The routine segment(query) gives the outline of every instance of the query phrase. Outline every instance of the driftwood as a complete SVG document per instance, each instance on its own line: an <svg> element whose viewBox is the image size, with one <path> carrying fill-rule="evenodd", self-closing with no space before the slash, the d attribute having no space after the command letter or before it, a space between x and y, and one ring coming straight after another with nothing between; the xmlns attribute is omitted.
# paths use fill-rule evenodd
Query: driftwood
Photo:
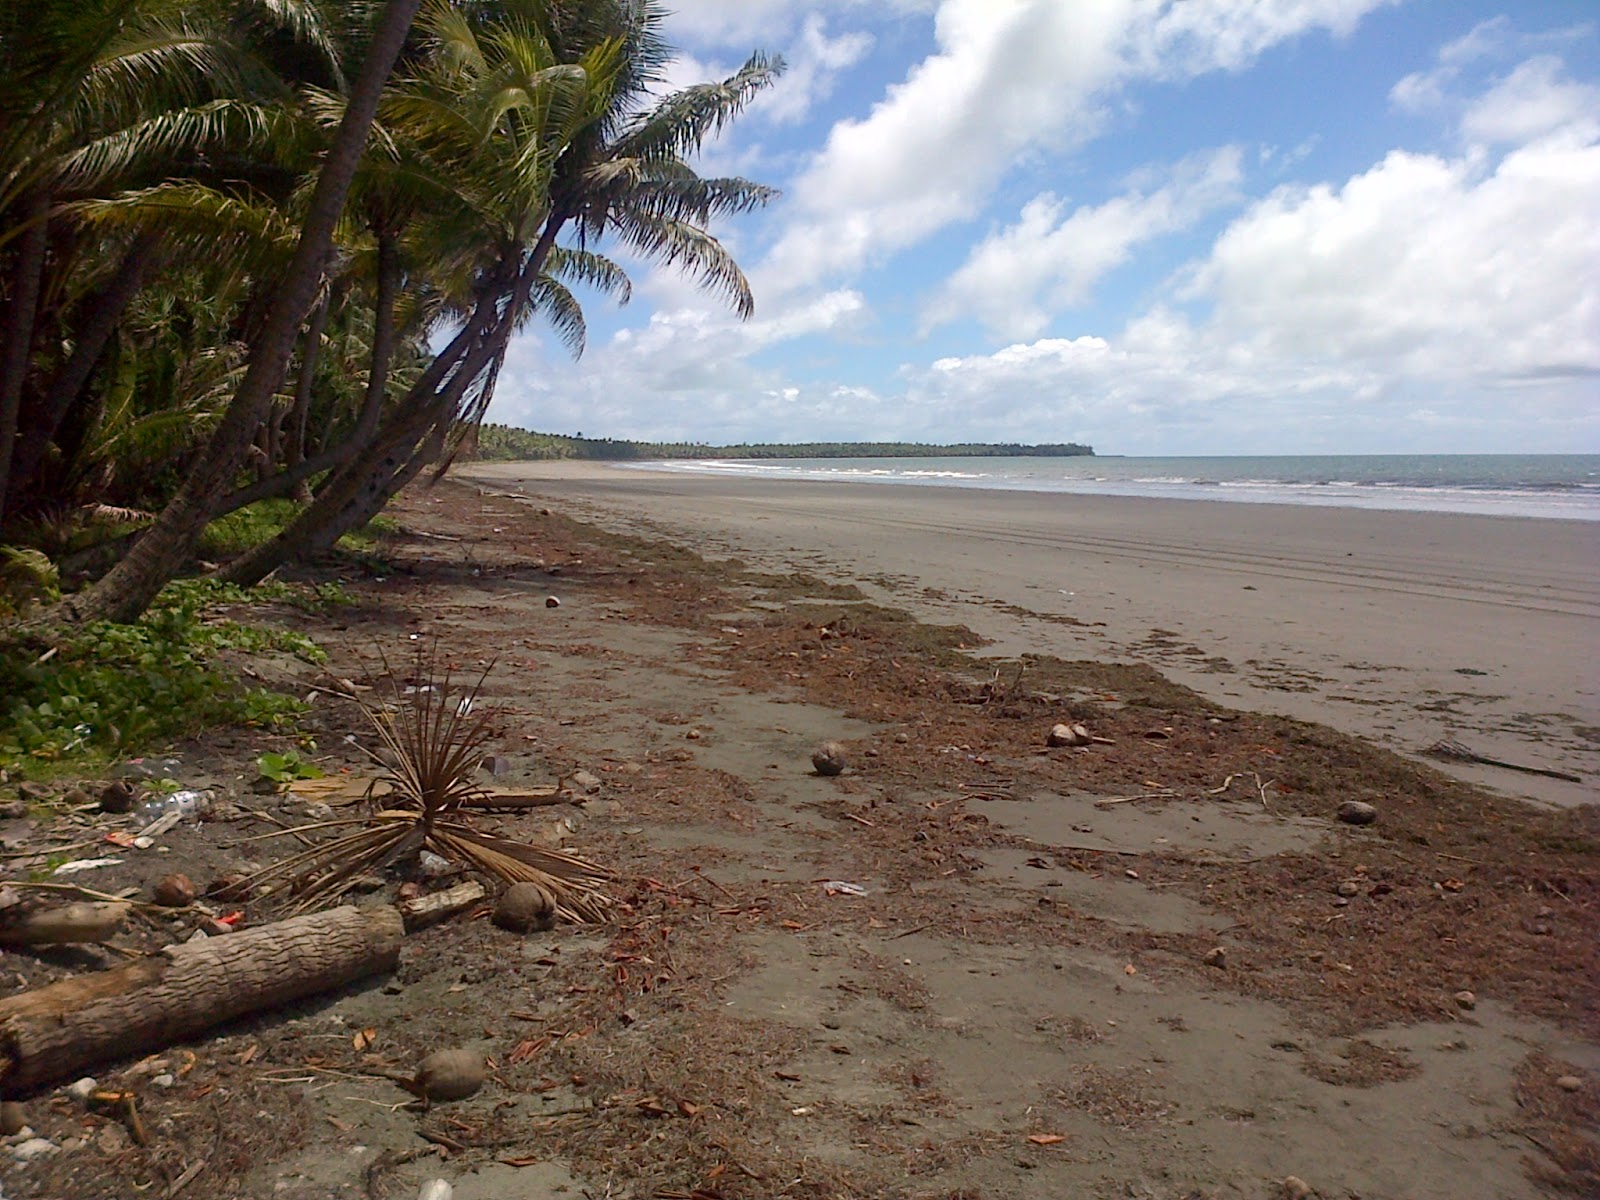
<svg viewBox="0 0 1600 1200"><path fill-rule="evenodd" d="M277 1007L395 967L404 935L401 917L392 907L363 911L348 906L226 935L179 944L126 966L62 981L0 1001L0 1091L8 1095L79 1074L99 1061L158 1050L228 1020Z"/></svg>
<svg viewBox="0 0 1600 1200"><path fill-rule="evenodd" d="M408 931L415 930L444 919L473 905L486 898L488 890L478 881L465 881L442 891L401 901L397 905Z"/></svg>
<svg viewBox="0 0 1600 1200"><path fill-rule="evenodd" d="M104 942L118 931L133 907L127 902L79 902L52 909L36 909L6 921L0 932L0 945L42 945Z"/></svg>

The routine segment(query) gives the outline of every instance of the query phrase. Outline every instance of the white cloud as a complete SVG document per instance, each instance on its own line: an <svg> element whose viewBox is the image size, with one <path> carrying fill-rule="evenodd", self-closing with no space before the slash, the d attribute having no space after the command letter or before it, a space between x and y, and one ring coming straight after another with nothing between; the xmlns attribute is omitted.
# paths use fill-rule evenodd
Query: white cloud
<svg viewBox="0 0 1600 1200"><path fill-rule="evenodd" d="M1283 428L1324 429L1334 449L1425 444L1445 418L1483 449L1528 442L1531 411L1506 396L1537 390L1549 451L1594 442L1600 427L1593 400L1600 358L1600 144L1548 137L1513 151L1491 168L1473 154L1454 159L1397 152L1340 187L1280 188L1238 217L1191 273L1178 299L1210 310L1197 320L1163 307L1147 313L1110 338L1046 339L907 372L910 393L934 411L984 410L1013 426L1068 417L1085 433L1109 432L1121 450L1193 437L1192 449L1284 448L1271 439ZM1220 444L1207 428L1231 430Z"/></svg>
<svg viewBox="0 0 1600 1200"><path fill-rule="evenodd" d="M1488 93L1468 107L1461 121L1462 132L1469 140L1490 144L1521 143L1564 127L1600 120L1600 88L1577 83L1565 78L1562 61L1552 56L1538 56L1520 64Z"/></svg>
<svg viewBox="0 0 1600 1200"><path fill-rule="evenodd" d="M1167 171L1157 187L1136 187L1096 207L1082 206L1067 215L1065 202L1046 192L1024 206L1019 221L980 242L925 309L924 329L973 314L999 336L1035 337L1058 312L1086 301L1098 280L1128 259L1138 244L1189 227L1209 212L1237 199L1241 153L1233 146L1189 157Z"/></svg>
<svg viewBox="0 0 1600 1200"><path fill-rule="evenodd" d="M830 95L839 75L859 62L873 45L873 37L861 32L845 33L831 39L827 36L825 18L813 12L806 19L795 40L784 51L787 68L774 87L757 98L751 107L751 115L762 115L776 124L793 124L805 119L814 104Z"/></svg>
<svg viewBox="0 0 1600 1200"><path fill-rule="evenodd" d="M766 287L802 286L865 267L977 213L1001 176L1029 151L1080 142L1096 132L1102 98L1136 77L1181 77L1215 69L1238 69L1274 43L1319 26L1340 32L1386 0L1201 0L1156 5L1129 0L943 0L935 20L936 52L914 66L863 119L839 122L815 160L793 185L790 223L759 273Z"/></svg>

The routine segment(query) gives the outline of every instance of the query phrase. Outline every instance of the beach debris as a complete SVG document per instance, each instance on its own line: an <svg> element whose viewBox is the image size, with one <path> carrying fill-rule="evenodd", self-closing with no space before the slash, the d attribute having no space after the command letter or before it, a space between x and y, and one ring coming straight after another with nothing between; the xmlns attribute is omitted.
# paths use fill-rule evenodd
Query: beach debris
<svg viewBox="0 0 1600 1200"><path fill-rule="evenodd" d="M252 891L248 874L237 871L221 873L211 880L204 893L208 898L226 902L241 902L249 899Z"/></svg>
<svg viewBox="0 0 1600 1200"><path fill-rule="evenodd" d="M68 1096L81 1103L87 1103L90 1097L98 1090L99 1084L95 1078L86 1076L79 1079L67 1086L65 1090Z"/></svg>
<svg viewBox="0 0 1600 1200"><path fill-rule="evenodd" d="M1313 1189L1302 1179L1291 1175L1282 1180L1280 1187L1284 1200L1305 1200L1313 1194Z"/></svg>
<svg viewBox="0 0 1600 1200"><path fill-rule="evenodd" d="M820 744L812 751L811 760L816 774L829 777L841 775L848 765L845 749L839 742L830 740Z"/></svg>
<svg viewBox="0 0 1600 1200"><path fill-rule="evenodd" d="M1086 727L1081 724L1058 723L1053 726L1047 736L1047 744L1052 747L1076 747L1090 744L1093 739Z"/></svg>
<svg viewBox="0 0 1600 1200"><path fill-rule="evenodd" d="M17 1101L9 1100L0 1103L0 1136L11 1137L21 1132L27 1125L25 1105Z"/></svg>
<svg viewBox="0 0 1600 1200"><path fill-rule="evenodd" d="M1465 1011L1470 1011L1476 1008L1476 998L1474 993L1469 990L1462 990L1455 993L1453 998L1458 1006Z"/></svg>
<svg viewBox="0 0 1600 1200"><path fill-rule="evenodd" d="M1227 953L1225 947L1217 946L1208 951L1204 956L1202 961L1207 965L1219 969L1227 969Z"/></svg>
<svg viewBox="0 0 1600 1200"><path fill-rule="evenodd" d="M56 1144L42 1137L34 1137L12 1147L12 1154L19 1163L26 1163L55 1153L60 1149Z"/></svg>
<svg viewBox="0 0 1600 1200"><path fill-rule="evenodd" d="M1360 891L1360 885L1356 882L1352 880L1345 880L1338 884L1336 890L1337 895L1344 898L1352 898L1358 895Z"/></svg>
<svg viewBox="0 0 1600 1200"><path fill-rule="evenodd" d="M123 860L113 856L97 858L76 860L62 863L51 872L54 875L64 875L76 873L101 867L120 864Z"/></svg>
<svg viewBox="0 0 1600 1200"><path fill-rule="evenodd" d="M1339 805L1335 815L1340 822L1347 824L1361 826L1373 824L1377 819L1378 813L1376 808L1368 803L1357 801L1345 801Z"/></svg>
<svg viewBox="0 0 1600 1200"><path fill-rule="evenodd" d="M1160 727L1150 729L1144 732L1143 737L1148 740L1168 740L1172 737L1173 731L1171 727Z"/></svg>
<svg viewBox="0 0 1600 1200"><path fill-rule="evenodd" d="M845 881L835 880L823 881L822 886L825 894L831 896L840 895L854 897L863 897L867 895L867 889L862 885Z"/></svg>
<svg viewBox="0 0 1600 1200"><path fill-rule="evenodd" d="M512 769L512 763L508 758L498 755L491 755L485 757L480 764L480 769L496 777L509 773Z"/></svg>
<svg viewBox="0 0 1600 1200"><path fill-rule="evenodd" d="M500 928L519 933L542 932L551 930L556 924L556 900L546 889L533 882L519 882L507 887L499 897L492 914L493 923Z"/></svg>
<svg viewBox="0 0 1600 1200"><path fill-rule="evenodd" d="M570 784L574 789L591 794L599 792L603 786L603 781L597 776L585 769L579 769L564 777L564 781Z"/></svg>
<svg viewBox="0 0 1600 1200"><path fill-rule="evenodd" d="M1480 754L1458 741L1451 739L1442 739L1425 748L1424 753L1436 758L1498 767L1523 773L1577 783L1582 781L1582 777L1575 773L1548 768L1520 764Z"/></svg>
<svg viewBox="0 0 1600 1200"><path fill-rule="evenodd" d="M108 783L100 792L99 800L101 811L110 814L124 814L133 811L138 798L138 790L131 782L119 779Z"/></svg>
<svg viewBox="0 0 1600 1200"><path fill-rule="evenodd" d="M437 892L430 893L424 892L419 884L403 884L396 904L409 932L444 920L479 903L488 895L484 885L475 880L467 880Z"/></svg>
<svg viewBox="0 0 1600 1200"><path fill-rule="evenodd" d="M561 603L560 599L553 595L546 597L544 602L546 607L551 609L560 607Z"/></svg>
<svg viewBox="0 0 1600 1200"><path fill-rule="evenodd" d="M479 1091L486 1080L486 1061L483 1054L463 1047L435 1051L422 1058L414 1075L409 1077L393 1072L388 1077L428 1105L465 1099Z"/></svg>
<svg viewBox="0 0 1600 1200"><path fill-rule="evenodd" d="M389 907L361 911L348 906L238 932L223 938L203 938L174 945L120 967L69 978L0 999L0 1027L6 1032L6 1055L0 1063L0 1088L14 1093L69 1077L98 1062L160 1050L224 1022L329 991L376 973L394 970L405 935L400 915Z"/></svg>
<svg viewBox="0 0 1600 1200"><path fill-rule="evenodd" d="M33 910L8 921L0 931L0 943L15 945L83 944L104 942L116 933L131 910L131 904L116 901L94 902L70 903L58 908Z"/></svg>
<svg viewBox="0 0 1600 1200"><path fill-rule="evenodd" d="M195 902L197 892L195 885L187 875L180 873L174 873L163 877L153 887L153 897L156 903L164 907L178 908L187 907Z"/></svg>

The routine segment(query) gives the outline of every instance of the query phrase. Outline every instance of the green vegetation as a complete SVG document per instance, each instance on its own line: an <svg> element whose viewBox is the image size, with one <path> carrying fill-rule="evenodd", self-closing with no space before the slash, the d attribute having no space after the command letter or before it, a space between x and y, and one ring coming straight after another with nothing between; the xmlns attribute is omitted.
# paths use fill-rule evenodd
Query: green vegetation
<svg viewBox="0 0 1600 1200"><path fill-rule="evenodd" d="M659 443L544 434L498 424L483 424L477 432L476 455L482 461L514 461L566 459L599 461L708 459L713 458L762 459L962 457L1062 457L1093 456L1093 449L1085 444L1063 443L1028 445L1012 443L965 443L941 445L900 442L863 442L765 443L712 446L696 443Z"/></svg>
<svg viewBox="0 0 1600 1200"><path fill-rule="evenodd" d="M672 92L664 8L649 0L40 0L0 6L0 546L8 547L0 582L13 608L58 603L43 620L134 622L170 580L222 558L217 577L245 586L339 543L424 469L444 470L485 413L512 335L537 316L578 354L586 331L574 284L626 303L630 280L604 249L681 269L747 317L754 304L744 273L709 229L719 219L760 209L775 193L744 178L702 178L692 165L698 150L777 77L782 64L757 53L728 78Z"/></svg>
<svg viewBox="0 0 1600 1200"><path fill-rule="evenodd" d="M336 587L310 588L277 583L249 591L200 579L171 583L137 623L94 622L44 635L17 628L0 637L0 765L17 766L22 760L100 762L113 755L143 752L217 724L236 723L271 729L287 729L306 708L300 700L268 689L245 687L218 662L223 652L286 652L313 664L324 661L323 651L304 634L244 623L218 615L222 606L274 600L315 610L346 599Z"/></svg>

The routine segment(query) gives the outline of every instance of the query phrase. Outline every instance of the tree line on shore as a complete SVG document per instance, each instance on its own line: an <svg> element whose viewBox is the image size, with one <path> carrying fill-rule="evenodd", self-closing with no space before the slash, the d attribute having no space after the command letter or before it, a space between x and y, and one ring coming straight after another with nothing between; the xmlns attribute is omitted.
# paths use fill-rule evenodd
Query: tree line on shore
<svg viewBox="0 0 1600 1200"><path fill-rule="evenodd" d="M971 443L933 444L902 442L743 443L717 446L684 442L657 442L547 434L496 423L484 423L474 432L472 454L481 461L583 460L612 461L690 460L719 458L742 459L1001 457L1064 457L1093 456L1093 447L1074 443L1023 444L1015 443Z"/></svg>
<svg viewBox="0 0 1600 1200"><path fill-rule="evenodd" d="M170 580L193 569L202 535L220 518L271 502L283 517L276 532L214 571L220 579L247 585L361 527L418 473L447 466L482 419L512 335L537 317L581 353L586 329L576 287L626 302L630 281L607 247L683 270L748 317L754 302L742 271L710 230L714 220L762 207L775 193L743 178L702 178L691 164L696 151L776 78L782 62L757 53L725 80L668 92L671 51L656 0L42 0L0 8L0 570L76 576L84 583L42 614L45 622L136 619Z"/></svg>

